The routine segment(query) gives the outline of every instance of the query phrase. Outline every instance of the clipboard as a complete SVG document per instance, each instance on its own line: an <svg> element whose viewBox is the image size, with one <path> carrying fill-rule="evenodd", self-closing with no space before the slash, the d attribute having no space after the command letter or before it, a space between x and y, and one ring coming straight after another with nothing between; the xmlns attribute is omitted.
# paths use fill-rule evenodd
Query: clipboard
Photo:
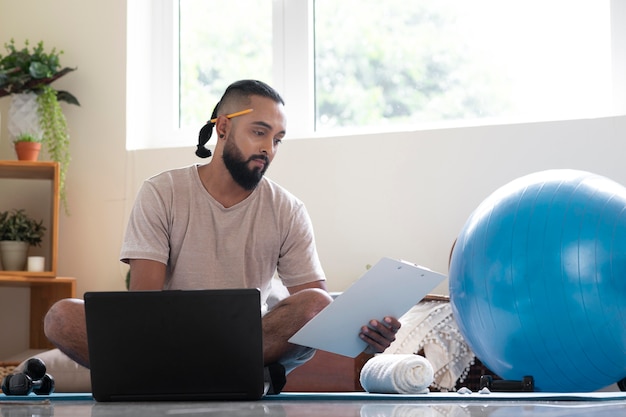
<svg viewBox="0 0 626 417"><path fill-rule="evenodd" d="M382 258L358 280L290 338L289 342L354 358L360 354L368 345L358 337L360 328L372 319L382 320L386 316L400 317L425 297L433 289L447 278L445 275L405 261L388 258Z"/></svg>

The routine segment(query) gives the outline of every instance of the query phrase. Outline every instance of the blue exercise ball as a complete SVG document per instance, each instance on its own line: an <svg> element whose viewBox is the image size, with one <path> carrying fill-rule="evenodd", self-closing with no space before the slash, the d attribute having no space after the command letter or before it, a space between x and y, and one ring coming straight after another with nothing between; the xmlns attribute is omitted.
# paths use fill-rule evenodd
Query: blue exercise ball
<svg viewBox="0 0 626 417"><path fill-rule="evenodd" d="M534 376L536 390L548 392L591 392L610 385L626 377L626 188L603 176L577 170L548 170L524 176L503 186L483 201L471 215L460 232L451 256L449 276L451 307L462 334L477 357L491 370L502 378L520 380L526 375Z"/></svg>

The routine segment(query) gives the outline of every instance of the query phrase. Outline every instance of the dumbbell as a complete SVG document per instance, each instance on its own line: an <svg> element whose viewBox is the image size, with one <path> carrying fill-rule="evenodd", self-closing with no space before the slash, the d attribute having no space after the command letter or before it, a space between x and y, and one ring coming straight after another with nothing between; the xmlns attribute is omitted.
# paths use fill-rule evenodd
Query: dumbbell
<svg viewBox="0 0 626 417"><path fill-rule="evenodd" d="M482 375L480 378L480 389L486 388L493 392L534 392L534 378L531 376L524 376L522 381L501 380L494 380L492 376L488 375Z"/></svg>
<svg viewBox="0 0 626 417"><path fill-rule="evenodd" d="M55 383L53 378L50 374L46 373L46 368L44 362L38 358L31 358L25 362L23 369L19 370L15 373L8 375L3 379L1 389L7 395L27 395L32 392L38 395L44 395L51 394L54 390Z"/></svg>

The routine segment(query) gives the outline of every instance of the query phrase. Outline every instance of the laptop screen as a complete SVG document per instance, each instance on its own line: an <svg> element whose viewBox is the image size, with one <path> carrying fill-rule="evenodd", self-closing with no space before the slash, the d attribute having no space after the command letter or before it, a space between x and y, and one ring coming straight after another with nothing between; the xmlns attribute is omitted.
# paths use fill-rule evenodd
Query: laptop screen
<svg viewBox="0 0 626 417"><path fill-rule="evenodd" d="M94 292L85 293L85 303L93 396L98 401L164 400L259 399L263 393L263 358L260 295L258 289L237 289L233 290Z"/></svg>

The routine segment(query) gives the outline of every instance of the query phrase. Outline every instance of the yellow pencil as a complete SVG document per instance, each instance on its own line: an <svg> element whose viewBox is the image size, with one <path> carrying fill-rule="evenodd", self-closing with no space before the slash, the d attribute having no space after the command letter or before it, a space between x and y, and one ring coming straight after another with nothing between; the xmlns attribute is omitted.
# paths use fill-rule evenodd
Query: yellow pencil
<svg viewBox="0 0 626 417"><path fill-rule="evenodd" d="M251 109L248 109L232 113L225 115L225 117L229 119L246 114L247 114L253 111L253 109L249 108ZM211 123L215 123L217 120L217 118L215 118L210 120Z"/></svg>

